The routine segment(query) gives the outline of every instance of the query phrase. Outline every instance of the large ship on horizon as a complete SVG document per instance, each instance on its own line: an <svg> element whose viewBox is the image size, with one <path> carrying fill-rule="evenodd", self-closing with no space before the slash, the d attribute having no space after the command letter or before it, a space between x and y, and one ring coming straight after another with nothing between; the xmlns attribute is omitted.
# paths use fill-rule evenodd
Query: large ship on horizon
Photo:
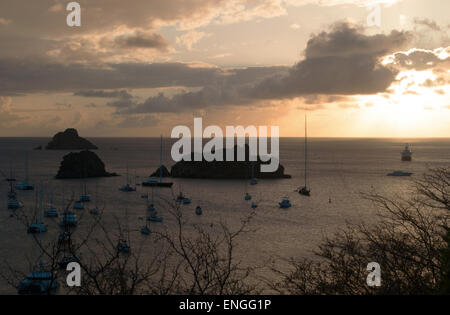
<svg viewBox="0 0 450 315"><path fill-rule="evenodd" d="M407 144L404 149L401 153L401 160L404 161L412 161L412 152L410 148L409 144Z"/></svg>

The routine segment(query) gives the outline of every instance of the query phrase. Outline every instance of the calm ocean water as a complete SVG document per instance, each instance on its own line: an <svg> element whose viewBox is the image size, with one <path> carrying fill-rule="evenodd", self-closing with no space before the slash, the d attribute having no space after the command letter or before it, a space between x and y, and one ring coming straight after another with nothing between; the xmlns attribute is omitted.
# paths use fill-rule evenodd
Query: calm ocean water
<svg viewBox="0 0 450 315"><path fill-rule="evenodd" d="M286 173L292 175L292 179L260 180L258 185L250 186L244 180L210 180L174 179L173 193L177 194L181 190L193 200L192 205L182 207L189 224L209 224L224 221L233 229L238 227L240 220L251 212L249 201L244 200L246 189L259 204L251 225L256 231L243 236L239 244L238 253L244 264L259 264L272 256L289 257L309 257L325 235L330 235L348 222L375 222L375 207L360 197L360 192L376 191L387 194L404 194L408 192L410 181L430 167L450 165L450 139L311 139L309 143L309 182L312 192L312 198L301 197L294 189L303 184L303 138L282 138L280 142L280 159ZM87 180L88 191L100 206L104 206L104 220L113 230L116 218L127 223L132 242L144 242L144 252L151 253L152 238L145 239L138 233L142 222L138 219L146 214L145 200L140 195L152 190L139 187L137 193L121 193L117 189L126 182L126 168L128 164L131 181L141 182L159 166L159 138L90 138L100 149L96 152L105 163L107 170L125 176ZM50 139L36 138L0 138L0 170L8 174L12 164L17 180L24 179L25 157L28 156L30 181L35 184L45 182L46 194L51 192L56 205L60 206L63 193L66 198L73 193L79 197L82 185L80 180L53 180L60 163L67 151L33 151L34 146L45 145ZM0 247L1 259L27 272L29 261L35 261L38 255L37 249L23 224L10 217L10 211L6 208L8 184L3 179L0 183ZM171 189L155 189L156 206L165 220L163 224L151 224L152 230L174 227L174 220L164 213L164 202L160 199L172 197ZM25 205L24 212L34 213L35 192L19 192L19 198ZM58 220L46 219L50 231L43 236L44 242L49 242L59 234ZM400 153L405 143L411 143L413 151L413 162L400 162ZM164 142L163 164L169 167L173 164L170 157L171 140L167 138ZM387 172L399 170L415 173L412 177L386 177ZM278 202L285 196L290 197L293 207L287 210L278 209ZM78 213L82 219L79 229L89 225L91 219L87 209ZM0 293L15 293L4 282L0 279ZM196 217L194 211L197 204L202 206L205 215Z"/></svg>

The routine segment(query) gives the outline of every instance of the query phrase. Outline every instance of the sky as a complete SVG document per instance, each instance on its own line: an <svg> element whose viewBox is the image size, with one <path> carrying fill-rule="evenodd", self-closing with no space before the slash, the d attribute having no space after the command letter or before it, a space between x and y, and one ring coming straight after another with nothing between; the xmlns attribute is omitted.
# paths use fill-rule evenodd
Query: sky
<svg viewBox="0 0 450 315"><path fill-rule="evenodd" d="M170 136L172 129L180 124L192 127L194 117L203 117L203 125L234 126L278 126L282 137L303 137L305 113L308 118L308 135L314 137L384 137L393 138L450 137L450 1L432 0L168 0L161 1L149 0L120 1L116 0L80 0L81 27L69 27L66 22L68 0L1 0L0 5L0 136L49 136L67 128L76 128L83 137L151 137L161 135Z"/></svg>

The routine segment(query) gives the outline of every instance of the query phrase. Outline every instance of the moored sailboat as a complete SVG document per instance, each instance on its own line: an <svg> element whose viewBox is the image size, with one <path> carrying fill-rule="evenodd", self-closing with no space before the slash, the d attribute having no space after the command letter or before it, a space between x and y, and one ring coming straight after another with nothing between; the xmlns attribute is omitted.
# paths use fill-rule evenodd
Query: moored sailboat
<svg viewBox="0 0 450 315"><path fill-rule="evenodd" d="M304 161L304 186L300 188L299 187L298 193L301 195L306 196L310 196L310 190L307 186L307 160L308 156L307 153L308 153L307 148L307 118L305 114L305 133L304 152L304 156L305 154Z"/></svg>

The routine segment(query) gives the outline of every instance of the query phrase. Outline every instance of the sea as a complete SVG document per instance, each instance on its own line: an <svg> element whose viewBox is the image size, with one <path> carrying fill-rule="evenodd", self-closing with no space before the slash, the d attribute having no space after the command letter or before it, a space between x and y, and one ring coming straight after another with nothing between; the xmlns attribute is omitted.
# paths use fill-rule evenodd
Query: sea
<svg viewBox="0 0 450 315"><path fill-rule="evenodd" d="M226 224L232 231L239 228L242 221L254 212L250 225L250 231L239 237L236 248L236 256L243 266L254 266L263 267L273 259L300 258L314 258L314 252L325 238L332 235L350 223L376 224L379 209L363 197L363 193L375 192L397 198L407 197L412 191L412 181L432 167L450 166L450 138L430 139L385 139L313 138L308 140L308 185L311 190L311 197L300 196L295 190L304 184L304 138L280 138L280 162L292 178L259 180L258 185L249 185L249 180L223 180L168 178L163 180L175 182L172 189L138 187L136 192L122 193L118 189L129 181L132 185L139 184L158 168L160 163L160 138L88 138L100 148L95 151L105 164L107 171L117 173L122 176L81 180L76 179L64 180L55 179L61 160L69 151L32 150L49 142L51 138L0 138L0 170L3 176L9 176L11 170L18 181L24 180L28 168L28 180L38 187L43 187L44 205L52 201L58 209L70 199L78 199L85 187L92 198L84 210L74 210L79 218L81 231L92 225L93 219L88 210L98 205L103 211L102 219L109 232L117 238L125 231L129 238L131 248L141 246L144 254L151 258L155 241L152 236L142 236L139 231L148 212L143 194L152 195L159 215L165 220L161 223L149 223L152 231L176 231L176 221L169 213L168 204L180 191L192 200L192 204L180 206L186 226L186 235L193 235L194 226L205 226L214 233L219 233L220 222ZM33 237L26 232L26 224L15 218L7 207L9 184L4 180L0 180L0 272L7 275L9 268L26 273L32 269L39 257L39 250ZM18 191L18 198L24 205L23 211L29 219L40 215L37 191ZM50 229L42 235L42 241L45 245L56 239L60 231L57 219L43 219ZM170 152L174 139L163 139L162 163L169 168L174 164ZM407 142L413 150L413 162L402 162L399 155ZM0 293L14 294L16 291L0 278ZM389 177L385 175L396 170L414 173L410 177ZM278 202L287 197L293 205L288 209L279 209ZM258 205L254 211L250 206L251 201L243 200L247 191ZM203 208L203 216L197 216L194 209L199 205Z"/></svg>

